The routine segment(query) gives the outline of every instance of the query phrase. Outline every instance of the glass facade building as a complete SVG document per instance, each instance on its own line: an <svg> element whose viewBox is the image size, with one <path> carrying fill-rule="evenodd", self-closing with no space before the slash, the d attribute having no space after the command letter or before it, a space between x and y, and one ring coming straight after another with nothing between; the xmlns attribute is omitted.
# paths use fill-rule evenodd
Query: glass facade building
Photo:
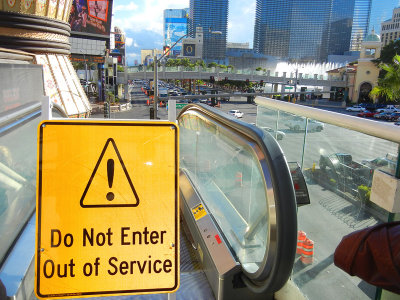
<svg viewBox="0 0 400 300"><path fill-rule="evenodd" d="M195 32L197 27L202 27L204 36L203 43L203 58L208 61L221 61L225 60L226 52L227 36L228 12L229 0L190 0L189 27L190 36L195 37Z"/></svg>
<svg viewBox="0 0 400 300"><path fill-rule="evenodd" d="M254 48L257 53L285 57L298 60L316 60L321 61L326 60L328 55L342 55L349 50L353 50L353 40L359 40L359 45L366 34L369 23L369 15L371 7L371 0L285 0L257 0L254 36Z"/></svg>
<svg viewBox="0 0 400 300"><path fill-rule="evenodd" d="M372 0L355 0L355 4L352 31L350 47L350 51L361 51L361 44L364 38L367 36L368 32L370 17L371 12Z"/></svg>
<svg viewBox="0 0 400 300"><path fill-rule="evenodd" d="M168 9L164 10L164 46L170 47L176 43L181 37L185 36L188 32L188 8L184 9ZM181 42L175 46L171 51L173 56L176 56L180 54L182 49L182 44Z"/></svg>

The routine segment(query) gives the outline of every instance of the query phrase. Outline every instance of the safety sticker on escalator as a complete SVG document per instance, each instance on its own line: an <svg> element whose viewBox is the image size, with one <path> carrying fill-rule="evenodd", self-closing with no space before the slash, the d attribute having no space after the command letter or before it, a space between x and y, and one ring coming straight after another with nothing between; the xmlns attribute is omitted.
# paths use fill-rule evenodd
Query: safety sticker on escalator
<svg viewBox="0 0 400 300"><path fill-rule="evenodd" d="M194 217L196 221L208 214L207 213L202 204L199 204L192 208L192 212Z"/></svg>

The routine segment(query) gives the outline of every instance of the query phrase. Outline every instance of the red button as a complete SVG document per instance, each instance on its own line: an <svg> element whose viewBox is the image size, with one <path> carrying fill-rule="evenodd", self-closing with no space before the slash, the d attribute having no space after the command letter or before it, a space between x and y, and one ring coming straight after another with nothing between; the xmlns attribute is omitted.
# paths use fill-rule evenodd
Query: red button
<svg viewBox="0 0 400 300"><path fill-rule="evenodd" d="M215 238L218 244L221 244L222 243L221 239L218 234L214 236L216 237Z"/></svg>

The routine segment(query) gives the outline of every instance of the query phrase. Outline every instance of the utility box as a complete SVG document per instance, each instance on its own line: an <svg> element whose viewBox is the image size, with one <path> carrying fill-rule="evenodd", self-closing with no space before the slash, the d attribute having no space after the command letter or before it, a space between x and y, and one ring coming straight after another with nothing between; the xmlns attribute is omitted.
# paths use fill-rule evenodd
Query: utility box
<svg viewBox="0 0 400 300"><path fill-rule="evenodd" d="M371 201L391 213L400 213L400 179L393 176L380 170L375 170L374 172L370 199Z"/></svg>

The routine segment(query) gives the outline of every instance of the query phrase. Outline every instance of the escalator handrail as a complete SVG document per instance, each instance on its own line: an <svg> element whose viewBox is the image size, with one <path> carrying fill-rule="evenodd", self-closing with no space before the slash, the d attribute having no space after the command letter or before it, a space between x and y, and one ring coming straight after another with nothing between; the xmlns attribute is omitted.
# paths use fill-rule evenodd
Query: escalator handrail
<svg viewBox="0 0 400 300"><path fill-rule="evenodd" d="M294 262L297 243L297 215L294 189L288 165L281 149L273 137L254 126L238 120L214 108L201 104L189 104L183 108L177 118L178 119L185 114L193 111L214 120L228 128L228 129L245 136L256 143L261 150L270 171L270 175L273 188L274 199L280 199L280 201L275 201L276 221L276 227L270 231L271 238L275 238L276 242L272 243L272 247L268 247L259 271L252 276L245 272L242 277L247 286L256 293L272 293L280 289L287 281L291 274ZM271 260L269 253L275 254Z"/></svg>

